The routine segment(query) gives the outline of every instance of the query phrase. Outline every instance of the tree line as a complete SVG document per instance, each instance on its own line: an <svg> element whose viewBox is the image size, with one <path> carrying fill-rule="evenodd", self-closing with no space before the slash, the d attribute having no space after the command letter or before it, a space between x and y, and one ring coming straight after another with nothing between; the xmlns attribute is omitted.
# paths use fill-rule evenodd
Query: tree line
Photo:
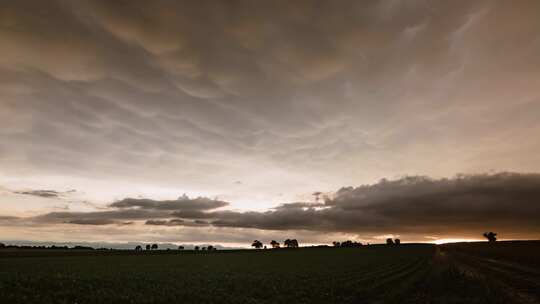
<svg viewBox="0 0 540 304"><path fill-rule="evenodd" d="M352 248L364 246L361 242L347 240L341 242L337 241L331 242L334 247ZM284 241L284 247L289 248L295 248L299 247L297 239L288 239ZM497 234L493 232L486 232L482 235L490 242L495 242L497 238L496 237ZM400 245L402 241L398 238L393 239L387 237L386 242L387 245ZM256 249L267 248L262 242L258 240L254 240L251 246ZM281 248L280 243L274 240L269 243L272 249ZM369 243L365 244L369 246Z"/></svg>
<svg viewBox="0 0 540 304"><path fill-rule="evenodd" d="M26 245L7 245L3 243L0 243L0 249L32 249L37 250L35 249L44 250L102 250L107 248L100 248L96 249L92 247L84 246L75 246L71 247L65 246L59 246L53 245L49 246L39 245L32 246Z"/></svg>
<svg viewBox="0 0 540 304"><path fill-rule="evenodd" d="M0 249L5 249L9 248L14 249L36 249L59 250L113 250L108 248L100 248L96 249L86 246L74 246L72 247L51 245L53 246L31 246L5 245L4 243L0 243ZM365 246L362 243L349 240L340 242L338 241L331 242L334 247L340 247L351 248ZM299 242L295 239L286 239L283 243L283 248L299 248ZM483 233L483 236L491 243L497 241L497 233L491 232L492 231ZM209 245L207 246L194 246L193 250L198 251L216 251L217 249L215 246ZM266 248L268 247L258 240L254 240L251 245L256 249ZM159 245L155 243L153 244L146 244L145 247L146 251L159 250ZM388 238L385 244L392 245L400 245L401 243L399 238L394 239ZM280 243L275 240L270 240L269 245L274 249L282 248ZM143 247L141 245L137 245L134 251L143 251ZM184 250L184 246L178 246L178 250Z"/></svg>
<svg viewBox="0 0 540 304"><path fill-rule="evenodd" d="M212 245L207 245L209 246L194 246L193 250L198 251L216 251L217 249L216 247ZM145 245L146 252L147 251L158 250L159 248L158 244L153 243L155 244L149 244ZM140 245L135 246L135 251L143 251L143 247ZM185 247L181 245L176 249L180 250L184 250L186 248ZM168 251L171 248L167 248Z"/></svg>
<svg viewBox="0 0 540 304"><path fill-rule="evenodd" d="M295 239L286 239L283 243L284 248L298 248L299 244L297 240ZM267 245L266 247L262 242L258 240L253 240L255 241L250 245L256 249L260 249L262 248L267 249ZM269 243L272 248L276 249L281 247L280 243L274 240L273 240Z"/></svg>

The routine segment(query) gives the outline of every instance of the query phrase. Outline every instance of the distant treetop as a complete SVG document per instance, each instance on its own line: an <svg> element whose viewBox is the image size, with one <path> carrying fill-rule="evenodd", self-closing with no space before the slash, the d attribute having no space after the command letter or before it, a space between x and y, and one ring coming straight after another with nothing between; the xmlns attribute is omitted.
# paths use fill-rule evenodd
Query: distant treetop
<svg viewBox="0 0 540 304"><path fill-rule="evenodd" d="M295 239L287 239L284 241L284 245L288 248L295 248L299 247L298 241Z"/></svg>
<svg viewBox="0 0 540 304"><path fill-rule="evenodd" d="M263 243L258 240L254 240L252 244L250 245L256 249L259 249L263 247Z"/></svg>
<svg viewBox="0 0 540 304"><path fill-rule="evenodd" d="M482 235L490 242L494 242L498 239L496 238L497 234L493 232L486 232Z"/></svg>

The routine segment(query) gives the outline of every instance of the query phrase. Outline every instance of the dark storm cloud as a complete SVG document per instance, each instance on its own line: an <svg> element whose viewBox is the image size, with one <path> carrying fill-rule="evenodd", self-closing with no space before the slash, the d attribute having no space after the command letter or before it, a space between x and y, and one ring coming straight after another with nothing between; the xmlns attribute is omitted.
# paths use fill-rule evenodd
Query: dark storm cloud
<svg viewBox="0 0 540 304"><path fill-rule="evenodd" d="M395 180L381 180L377 184L342 188L326 199L324 203L293 203L281 205L269 211L259 212L212 211L203 207L198 210L170 212L163 212L161 208L145 209L119 209L111 211L82 213L51 213L40 217L75 224L84 223L108 224L123 220L146 220L146 225L173 226L209 226L243 228L251 228L265 230L300 230L365 234L377 234L390 233L406 235L456 234L467 235L474 235L483 230L489 229L504 232L539 233L540 229L538 219L540 215L540 174L501 173L490 175L464 175L449 179L435 179L419 176L406 177ZM164 208L168 211L172 208Z"/></svg>
<svg viewBox="0 0 540 304"><path fill-rule="evenodd" d="M173 219L169 221L155 220L157 219L177 217L180 213L184 218L184 213L197 219L196 214L200 214L207 215L206 211L217 209L228 205L227 202L202 197L190 198L185 195L181 195L177 200L155 200L140 198L127 198L110 204L106 211L84 212L53 212L38 216L32 219L36 222L41 223L67 223L72 224L95 225L122 224L123 221L130 220L148 220L147 225L179 225L182 221L178 219ZM196 220L185 223L185 225L191 225L208 224L205 222Z"/></svg>
<svg viewBox="0 0 540 304"><path fill-rule="evenodd" d="M200 219L204 219L211 218L213 217L212 213L210 213L198 210L187 210L183 211L176 211L172 213L173 216L181 218Z"/></svg>
<svg viewBox="0 0 540 304"><path fill-rule="evenodd" d="M89 212L54 212L48 213L32 218L32 222L47 224L59 224L63 223L80 224L106 225L115 223L118 224L124 221L135 220L145 220L151 218L167 218L171 215L167 212L156 210L128 209L112 209L114 210Z"/></svg>
<svg viewBox="0 0 540 304"><path fill-rule="evenodd" d="M87 225L104 225L115 224L119 223L113 220L105 219L75 219L73 220L69 220L66 222L64 222L68 224Z"/></svg>
<svg viewBox="0 0 540 304"><path fill-rule="evenodd" d="M194 212L198 211L215 209L227 206L229 203L222 201L201 197L191 199L185 195L184 195L175 200L163 200L159 201L147 199L127 198L110 204L110 207L119 208L129 208L136 207L142 209L176 211L189 211Z"/></svg>
<svg viewBox="0 0 540 304"><path fill-rule="evenodd" d="M262 213L249 212L245 213L217 212L214 226L245 227L264 229L297 229L365 233L450 233L478 232L484 229L498 229L506 231L540 232L540 225L537 219L540 215L540 174L524 174L502 173L493 175L465 175L450 179L436 179L414 176L391 181L383 180L376 184L357 187L348 187L338 190L331 198L327 198L322 208L305 208L302 204L295 208L282 208Z"/></svg>

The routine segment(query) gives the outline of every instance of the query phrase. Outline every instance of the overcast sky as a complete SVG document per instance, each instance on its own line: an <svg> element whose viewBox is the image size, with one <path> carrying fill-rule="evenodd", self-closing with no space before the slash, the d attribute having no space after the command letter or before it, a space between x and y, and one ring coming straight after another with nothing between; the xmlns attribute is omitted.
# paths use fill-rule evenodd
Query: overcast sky
<svg viewBox="0 0 540 304"><path fill-rule="evenodd" d="M478 239L484 230L496 230L502 238L540 238L540 229L540 153L540 2L535 0L497 1L179 1L19 0L0 3L0 240L147 242L246 244L256 238L265 241L295 237L302 243L322 243L346 239L375 242L390 236L399 236L404 241L439 241L443 239Z"/></svg>

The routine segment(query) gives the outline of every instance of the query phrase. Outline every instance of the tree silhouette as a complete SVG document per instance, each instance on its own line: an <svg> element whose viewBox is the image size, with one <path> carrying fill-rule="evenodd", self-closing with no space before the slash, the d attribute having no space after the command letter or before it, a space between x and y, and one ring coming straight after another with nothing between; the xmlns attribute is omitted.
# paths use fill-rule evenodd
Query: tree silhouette
<svg viewBox="0 0 540 304"><path fill-rule="evenodd" d="M273 248L280 248L280 243L274 240L273 239L270 243L270 244L272 247Z"/></svg>
<svg viewBox="0 0 540 304"><path fill-rule="evenodd" d="M254 240L251 246L257 249L259 249L263 247L263 243L257 240Z"/></svg>
<svg viewBox="0 0 540 304"><path fill-rule="evenodd" d="M184 250L184 246L178 246L178 250Z"/></svg>
<svg viewBox="0 0 540 304"><path fill-rule="evenodd" d="M4 248L7 246L5 244L1 243L0 244L0 248Z"/></svg>
<svg viewBox="0 0 540 304"><path fill-rule="evenodd" d="M298 241L295 239L287 239L284 241L284 245L288 248L295 248L299 247Z"/></svg>
<svg viewBox="0 0 540 304"><path fill-rule="evenodd" d="M395 239L394 242L395 245L400 245L400 239Z"/></svg>
<svg viewBox="0 0 540 304"><path fill-rule="evenodd" d="M207 248L208 251L213 251L214 249L215 248L211 245L210 244Z"/></svg>
<svg viewBox="0 0 540 304"><path fill-rule="evenodd" d="M358 247L362 246L362 244L358 242L349 240L341 242L333 242L333 245L336 247L344 247L351 248Z"/></svg>
<svg viewBox="0 0 540 304"><path fill-rule="evenodd" d="M390 238L389 237L386 241L386 244L391 245L395 244L394 243L394 241Z"/></svg>
<svg viewBox="0 0 540 304"><path fill-rule="evenodd" d="M142 247L139 245L138 244L135 248L135 251L142 251Z"/></svg>
<svg viewBox="0 0 540 304"><path fill-rule="evenodd" d="M151 245L149 244L146 245L146 250L151 250Z"/></svg>
<svg viewBox="0 0 540 304"><path fill-rule="evenodd" d="M486 232L482 235L487 239L488 239L489 242L495 242L497 238L496 237L497 234L493 232Z"/></svg>
<svg viewBox="0 0 540 304"><path fill-rule="evenodd" d="M151 249L153 250L157 250L158 249L158 245L156 244L152 244Z"/></svg>
<svg viewBox="0 0 540 304"><path fill-rule="evenodd" d="M199 246L195 246L194 249L196 251L198 251L199 250Z"/></svg>

